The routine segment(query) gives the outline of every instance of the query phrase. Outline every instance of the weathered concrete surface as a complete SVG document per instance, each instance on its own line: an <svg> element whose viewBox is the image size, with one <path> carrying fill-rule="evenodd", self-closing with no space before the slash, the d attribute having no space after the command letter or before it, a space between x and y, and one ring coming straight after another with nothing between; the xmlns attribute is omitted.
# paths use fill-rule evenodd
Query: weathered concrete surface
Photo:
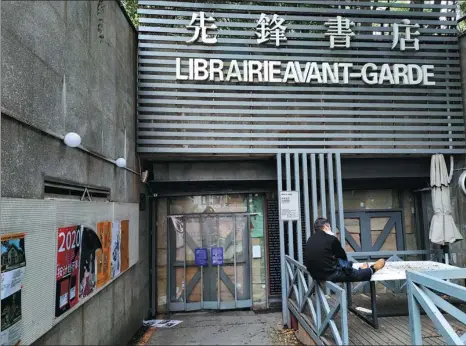
<svg viewBox="0 0 466 346"><path fill-rule="evenodd" d="M110 188L112 200L120 202L138 202L139 196L137 180L133 174L123 174L112 163L95 159L75 149L65 147L60 140L45 135L36 129L49 131L62 136L71 131L80 134L85 148L112 159L126 156L128 167L136 169L136 56L137 34L127 21L116 1L96 1L2 1L1 16L1 28L2 134L2 196L21 198L42 198L44 176L79 184ZM35 129L26 129L19 121L30 123Z"/></svg>
<svg viewBox="0 0 466 346"><path fill-rule="evenodd" d="M171 319L184 321L179 325L170 329L157 329L148 343L150 345L273 345L284 344L284 339L280 337L282 333L281 318L281 313L256 314L251 311L238 311L234 312L206 312L175 314L171 316ZM295 344L296 340L291 333L291 339L287 340L286 344Z"/></svg>

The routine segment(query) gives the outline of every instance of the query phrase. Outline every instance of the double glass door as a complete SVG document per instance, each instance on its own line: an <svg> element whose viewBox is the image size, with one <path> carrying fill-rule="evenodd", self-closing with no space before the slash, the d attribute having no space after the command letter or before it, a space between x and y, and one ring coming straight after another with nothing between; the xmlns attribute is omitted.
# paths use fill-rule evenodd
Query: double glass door
<svg viewBox="0 0 466 346"><path fill-rule="evenodd" d="M171 311L188 311L205 309L214 310L243 308L252 307L249 241L249 214L199 214L195 215L168 216L169 242L169 280L170 300L169 307Z"/></svg>

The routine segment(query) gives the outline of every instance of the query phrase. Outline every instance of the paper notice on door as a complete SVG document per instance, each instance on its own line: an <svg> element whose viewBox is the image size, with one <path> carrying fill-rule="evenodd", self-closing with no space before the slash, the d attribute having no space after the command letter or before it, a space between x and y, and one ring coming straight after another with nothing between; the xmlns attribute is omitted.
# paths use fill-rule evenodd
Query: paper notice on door
<svg viewBox="0 0 466 346"><path fill-rule="evenodd" d="M294 191L282 191L280 194L280 221L295 221L300 220L300 209L299 196L298 192Z"/></svg>
<svg viewBox="0 0 466 346"><path fill-rule="evenodd" d="M261 258L261 246L259 245L254 245L253 248L253 258Z"/></svg>

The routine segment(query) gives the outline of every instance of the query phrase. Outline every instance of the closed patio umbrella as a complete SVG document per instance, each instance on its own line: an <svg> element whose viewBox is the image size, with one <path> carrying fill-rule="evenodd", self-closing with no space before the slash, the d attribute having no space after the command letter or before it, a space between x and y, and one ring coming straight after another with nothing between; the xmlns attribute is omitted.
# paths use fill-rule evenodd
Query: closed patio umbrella
<svg viewBox="0 0 466 346"><path fill-rule="evenodd" d="M431 163L430 181L432 198L432 203L434 211L434 214L431 221L429 237L432 243L438 244L444 247L445 255L445 261L448 265L448 244L450 244L463 239L455 224L452 214L452 210L450 198L449 181L446 165L443 155L438 154L432 156Z"/></svg>

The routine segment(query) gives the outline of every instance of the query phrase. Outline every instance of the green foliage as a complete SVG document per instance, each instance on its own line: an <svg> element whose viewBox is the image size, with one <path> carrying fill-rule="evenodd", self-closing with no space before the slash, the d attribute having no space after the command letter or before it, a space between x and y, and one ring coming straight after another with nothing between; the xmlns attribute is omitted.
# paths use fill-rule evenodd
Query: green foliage
<svg viewBox="0 0 466 346"><path fill-rule="evenodd" d="M466 15L466 1L464 0L459 0L459 7L460 15L462 16Z"/></svg>
<svg viewBox="0 0 466 346"><path fill-rule="evenodd" d="M135 26L138 27L138 15L137 11L138 5L138 0L123 0L121 1L125 9L132 21Z"/></svg>

